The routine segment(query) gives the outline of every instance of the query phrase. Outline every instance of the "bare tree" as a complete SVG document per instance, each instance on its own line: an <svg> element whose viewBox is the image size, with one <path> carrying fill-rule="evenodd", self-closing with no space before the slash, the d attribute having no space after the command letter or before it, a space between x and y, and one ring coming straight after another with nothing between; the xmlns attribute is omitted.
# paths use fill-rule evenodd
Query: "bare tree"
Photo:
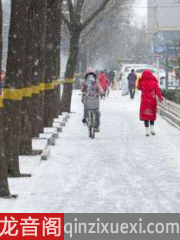
<svg viewBox="0 0 180 240"><path fill-rule="evenodd" d="M85 4L89 5L90 1L86 2L85 0L78 0L74 1L70 0L67 0L67 5L69 14L69 18L67 18L63 12L62 16L63 20L67 27L69 31L70 37L70 43L69 56L66 68L65 79L64 88L62 98L62 111L66 112L70 112L71 103L72 91L72 80L74 76L76 66L78 58L78 50L80 38L80 36L84 29L91 24L92 21L95 20L98 15L105 9L108 4L109 3L115 1L113 0L104 0L100 1L98 8L94 11L84 20L83 17L83 8Z"/></svg>
<svg viewBox="0 0 180 240"><path fill-rule="evenodd" d="M124 51L125 46L127 42L125 27L123 27L127 24L130 17L129 14L132 2L132 0L126 0L126 5L124 1L124 3L118 4L110 4L109 7L98 16L96 21L88 27L83 32L81 36L82 53L78 61L82 63L78 65L84 69L79 70L84 71L87 65L98 68L113 68L117 67L118 63L118 58Z"/></svg>

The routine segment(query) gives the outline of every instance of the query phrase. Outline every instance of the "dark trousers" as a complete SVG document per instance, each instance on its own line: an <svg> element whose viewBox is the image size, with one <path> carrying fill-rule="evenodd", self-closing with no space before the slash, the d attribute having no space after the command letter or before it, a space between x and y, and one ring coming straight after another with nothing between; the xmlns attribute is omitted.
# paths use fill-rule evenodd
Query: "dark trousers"
<svg viewBox="0 0 180 240"><path fill-rule="evenodd" d="M146 126L148 129L149 125L154 126L154 121L144 121L145 128Z"/></svg>
<svg viewBox="0 0 180 240"><path fill-rule="evenodd" d="M134 99L135 95L135 89L130 89L130 95L131 99Z"/></svg>
<svg viewBox="0 0 180 240"><path fill-rule="evenodd" d="M110 87L113 88L114 82L114 80L110 80Z"/></svg>

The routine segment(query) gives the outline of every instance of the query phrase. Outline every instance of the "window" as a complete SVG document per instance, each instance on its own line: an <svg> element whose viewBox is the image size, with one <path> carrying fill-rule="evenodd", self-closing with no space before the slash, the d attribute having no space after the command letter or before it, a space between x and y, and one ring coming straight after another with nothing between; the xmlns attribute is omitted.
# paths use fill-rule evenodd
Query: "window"
<svg viewBox="0 0 180 240"><path fill-rule="evenodd" d="M149 69L154 75L156 72L155 70Z"/></svg>
<svg viewBox="0 0 180 240"><path fill-rule="evenodd" d="M136 73L142 73L146 70L152 71L150 72L154 74L157 72L155 70L151 69L140 69L136 70Z"/></svg>
<svg viewBox="0 0 180 240"><path fill-rule="evenodd" d="M135 73L144 73L142 72L146 69L140 69L135 71L137 72Z"/></svg>

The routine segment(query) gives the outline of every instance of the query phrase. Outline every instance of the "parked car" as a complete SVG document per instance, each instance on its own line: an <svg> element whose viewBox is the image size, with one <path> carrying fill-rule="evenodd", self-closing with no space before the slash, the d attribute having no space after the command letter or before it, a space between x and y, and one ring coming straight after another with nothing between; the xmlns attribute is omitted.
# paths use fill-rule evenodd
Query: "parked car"
<svg viewBox="0 0 180 240"><path fill-rule="evenodd" d="M161 89L165 89L166 87L166 73L164 69L159 69L159 70L156 68L148 68L148 71L149 70L151 71L158 81L159 83L159 85ZM138 80L141 78L142 74L147 68L142 68L144 69L136 69L135 72L137 74L138 78L137 82L138 84Z"/></svg>
<svg viewBox="0 0 180 240"><path fill-rule="evenodd" d="M132 70L130 69L141 68L149 68L153 67L151 65L143 64L123 64L121 68L119 70L120 79L123 80L124 76L128 75L126 74L128 73Z"/></svg>
<svg viewBox="0 0 180 240"><path fill-rule="evenodd" d="M150 70L157 79L158 79L159 83L161 89L165 89L166 87L166 73L164 69L159 69L158 71L158 69L153 67L149 65L150 66L146 65L147 66L143 65L145 66L135 67L134 68L135 72L137 76L137 84L135 85L138 85L138 82L141 77L143 72L146 70ZM122 78L123 81L126 81L128 76L131 71L132 68L130 68L128 72L125 72Z"/></svg>

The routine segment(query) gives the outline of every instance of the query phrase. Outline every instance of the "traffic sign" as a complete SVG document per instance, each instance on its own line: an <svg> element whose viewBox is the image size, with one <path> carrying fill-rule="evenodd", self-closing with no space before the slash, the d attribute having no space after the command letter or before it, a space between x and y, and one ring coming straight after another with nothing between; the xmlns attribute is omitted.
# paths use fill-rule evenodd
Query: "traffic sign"
<svg viewBox="0 0 180 240"><path fill-rule="evenodd" d="M158 59L162 59L162 55L158 54L157 54L153 56L155 57L154 58Z"/></svg>
<svg viewBox="0 0 180 240"><path fill-rule="evenodd" d="M154 52L157 53L163 53L165 50L165 46L163 45L158 45L154 46Z"/></svg>

